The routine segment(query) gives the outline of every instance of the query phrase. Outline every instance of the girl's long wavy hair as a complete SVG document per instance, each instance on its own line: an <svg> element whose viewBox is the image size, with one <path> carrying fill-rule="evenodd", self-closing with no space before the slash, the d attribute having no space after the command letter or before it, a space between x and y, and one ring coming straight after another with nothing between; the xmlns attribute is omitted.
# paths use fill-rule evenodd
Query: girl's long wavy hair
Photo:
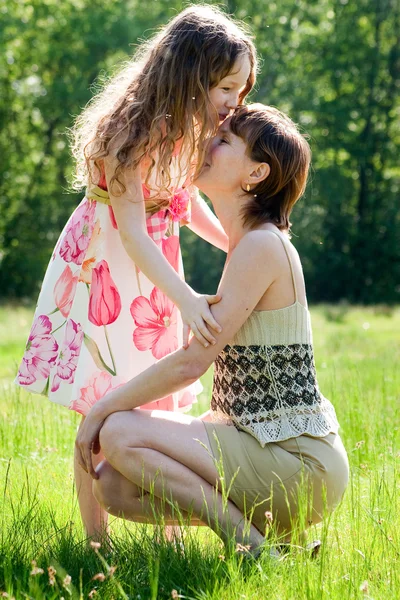
<svg viewBox="0 0 400 600"><path fill-rule="evenodd" d="M179 162L180 173L186 175L193 164L197 163L200 168L205 140L214 133L218 124L217 110L212 110L208 92L230 73L239 57L247 55L250 61L251 71L245 87L240 94L240 104L254 85L257 68L256 50L250 36L243 27L215 7L198 5L186 8L149 40L140 46L136 53L115 76L108 81L78 117L72 131L72 150L77 166L73 187L78 190L89 183L97 184L102 173L101 161L110 154L116 157L118 163L109 185L114 195L120 195L126 188L117 177L125 171L137 168L144 158L149 166L146 178L146 184L157 161L157 169L161 176L161 189L168 189L171 185L170 165L176 142L182 140L183 165Z"/></svg>

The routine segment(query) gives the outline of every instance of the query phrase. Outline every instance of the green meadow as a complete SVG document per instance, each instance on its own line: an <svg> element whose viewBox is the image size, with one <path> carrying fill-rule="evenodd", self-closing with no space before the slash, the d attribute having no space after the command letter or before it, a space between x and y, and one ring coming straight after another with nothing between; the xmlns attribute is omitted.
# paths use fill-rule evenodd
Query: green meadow
<svg viewBox="0 0 400 600"><path fill-rule="evenodd" d="M183 527L183 544L177 546L164 540L152 526L137 525L112 518L113 548L92 549L84 538L74 491L72 455L78 417L64 408L52 404L40 396L30 396L14 387L12 383L30 327L33 310L23 307L0 306L0 520L0 597L20 599L96 598L230 600L248 599L295 600L396 599L400 598L400 455L399 432L400 402L400 310L383 307L361 308L338 305L312 307L312 315L317 372L321 390L335 405L351 465L351 480L342 503L323 523L310 531L308 542L319 538L323 545L315 558L300 544L293 544L279 560L272 560L267 549L257 561L246 560L238 553L227 554L216 536L207 529ZM210 393L212 375L210 371L204 378L204 393L192 413L197 414L206 409Z"/></svg>

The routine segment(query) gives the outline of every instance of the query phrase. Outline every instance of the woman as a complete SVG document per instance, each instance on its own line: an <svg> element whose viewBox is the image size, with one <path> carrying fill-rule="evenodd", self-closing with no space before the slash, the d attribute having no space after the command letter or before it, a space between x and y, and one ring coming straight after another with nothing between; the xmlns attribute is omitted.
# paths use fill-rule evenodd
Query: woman
<svg viewBox="0 0 400 600"><path fill-rule="evenodd" d="M178 350L118 389L111 392L92 408L77 439L80 464L94 477L94 492L99 501L109 512L136 521L151 522L152 511L149 492L154 493L154 504L163 510L166 522L174 521L174 511L161 503L164 496L175 501L184 517L190 515L193 522L204 521L226 540L233 531L238 541L246 541L256 551L264 539L266 511L271 512L277 533L287 539L299 518L298 491L306 483L308 513L307 524L320 522L325 510L332 510L341 499L348 481L347 456L339 436L334 408L319 390L315 375L310 321L300 260L288 237L290 212L305 188L310 161L308 144L290 119L275 109L261 104L238 108L233 116L225 121L210 144L196 185L211 199L216 213L229 238L229 251L219 290L222 300L211 309L222 330L215 344L206 349L194 337L187 350ZM211 411L203 419L157 411L130 410L185 387L205 372L214 360L215 366ZM95 454L101 447L106 458L96 473L93 468L91 448ZM224 475L223 481L216 465L221 453ZM223 487L230 492L228 504L224 501ZM247 529L244 514L252 521Z"/></svg>

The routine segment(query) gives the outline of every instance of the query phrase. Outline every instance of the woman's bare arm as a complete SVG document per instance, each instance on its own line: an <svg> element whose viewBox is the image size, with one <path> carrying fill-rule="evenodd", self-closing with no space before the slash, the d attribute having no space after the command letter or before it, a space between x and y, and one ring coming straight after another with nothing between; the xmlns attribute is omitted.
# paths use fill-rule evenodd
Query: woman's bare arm
<svg viewBox="0 0 400 600"><path fill-rule="evenodd" d="M206 349L193 337L187 351L181 349L167 356L122 386L109 393L91 408L78 434L76 441L77 459L82 468L94 478L98 477L93 467L92 458L92 451L99 452L99 434L105 419L114 412L130 410L180 390L196 380L204 373L246 320L265 292L278 275L279 264L274 260L274 245L276 241L274 234L264 231L256 231L247 234L240 242L232 254L220 284L221 302L213 307L213 311L223 326L222 333L218 336L216 345Z"/></svg>
<svg viewBox="0 0 400 600"><path fill-rule="evenodd" d="M124 385L111 392L96 404L94 408L105 418L112 412L132 409L180 390L197 380L205 372L247 319L263 295L276 278L278 270L277 264L273 259L273 252L276 247L276 240L274 235L266 231L255 231L247 234L241 241L233 252L220 284L219 291L222 300L212 308L214 316L221 323L223 330L218 336L216 345L206 349L193 337L186 351L181 349L165 357Z"/></svg>

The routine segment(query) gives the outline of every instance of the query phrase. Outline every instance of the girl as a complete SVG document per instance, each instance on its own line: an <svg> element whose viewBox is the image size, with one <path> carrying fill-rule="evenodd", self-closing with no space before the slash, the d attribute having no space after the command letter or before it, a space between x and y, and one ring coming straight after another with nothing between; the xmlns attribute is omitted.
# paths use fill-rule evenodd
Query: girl
<svg viewBox="0 0 400 600"><path fill-rule="evenodd" d="M153 522L152 507L164 512L165 522L173 523L178 512L163 497L176 502L183 516L195 523L205 522L227 540L235 530L238 543L248 542L255 554L263 543L266 526L271 524L282 540L289 540L294 527L317 523L339 503L347 485L349 472L347 456L339 435L335 409L319 390L315 372L311 326L300 259L288 236L291 210L305 189L310 160L310 148L292 121L274 108L261 105L241 106L222 126L210 145L203 168L195 184L209 196L229 238L228 258L219 288L222 300L212 308L223 328L215 346L205 349L193 338L187 351L178 350L118 389L107 394L90 412L77 439L79 462L94 478L95 497L112 513L138 522ZM155 411L131 410L157 398L185 387L205 372L214 361L214 381L210 415L202 420L183 415ZM91 447L96 453L100 445L106 458L96 472L93 468ZM215 462L221 458L225 476L222 482ZM249 517L251 525L246 532L244 515ZM226 504L221 492L224 488L230 499ZM299 505L299 489L307 501ZM150 499L149 491L154 493L154 505Z"/></svg>
<svg viewBox="0 0 400 600"><path fill-rule="evenodd" d="M218 333L220 329L208 307L219 300L217 296L199 296L184 282L179 245L179 225L186 224L208 241L226 250L226 236L218 221L196 193L191 185L199 148L227 115L243 100L254 84L256 69L256 56L253 44L239 26L214 8L198 6L186 9L140 49L138 53L89 105L78 119L75 127L73 148L77 163L76 185L88 185L85 197L68 222L57 244L45 276L32 328L16 382L29 391L45 394L53 401L85 415L105 394L141 372L188 340L189 328L205 347L216 342L207 325ZM88 536L100 535L108 518L93 499L90 479L75 462L75 476L82 518ZM146 407L167 410L188 409L197 390L193 384ZM182 316L184 332L177 308Z"/></svg>

